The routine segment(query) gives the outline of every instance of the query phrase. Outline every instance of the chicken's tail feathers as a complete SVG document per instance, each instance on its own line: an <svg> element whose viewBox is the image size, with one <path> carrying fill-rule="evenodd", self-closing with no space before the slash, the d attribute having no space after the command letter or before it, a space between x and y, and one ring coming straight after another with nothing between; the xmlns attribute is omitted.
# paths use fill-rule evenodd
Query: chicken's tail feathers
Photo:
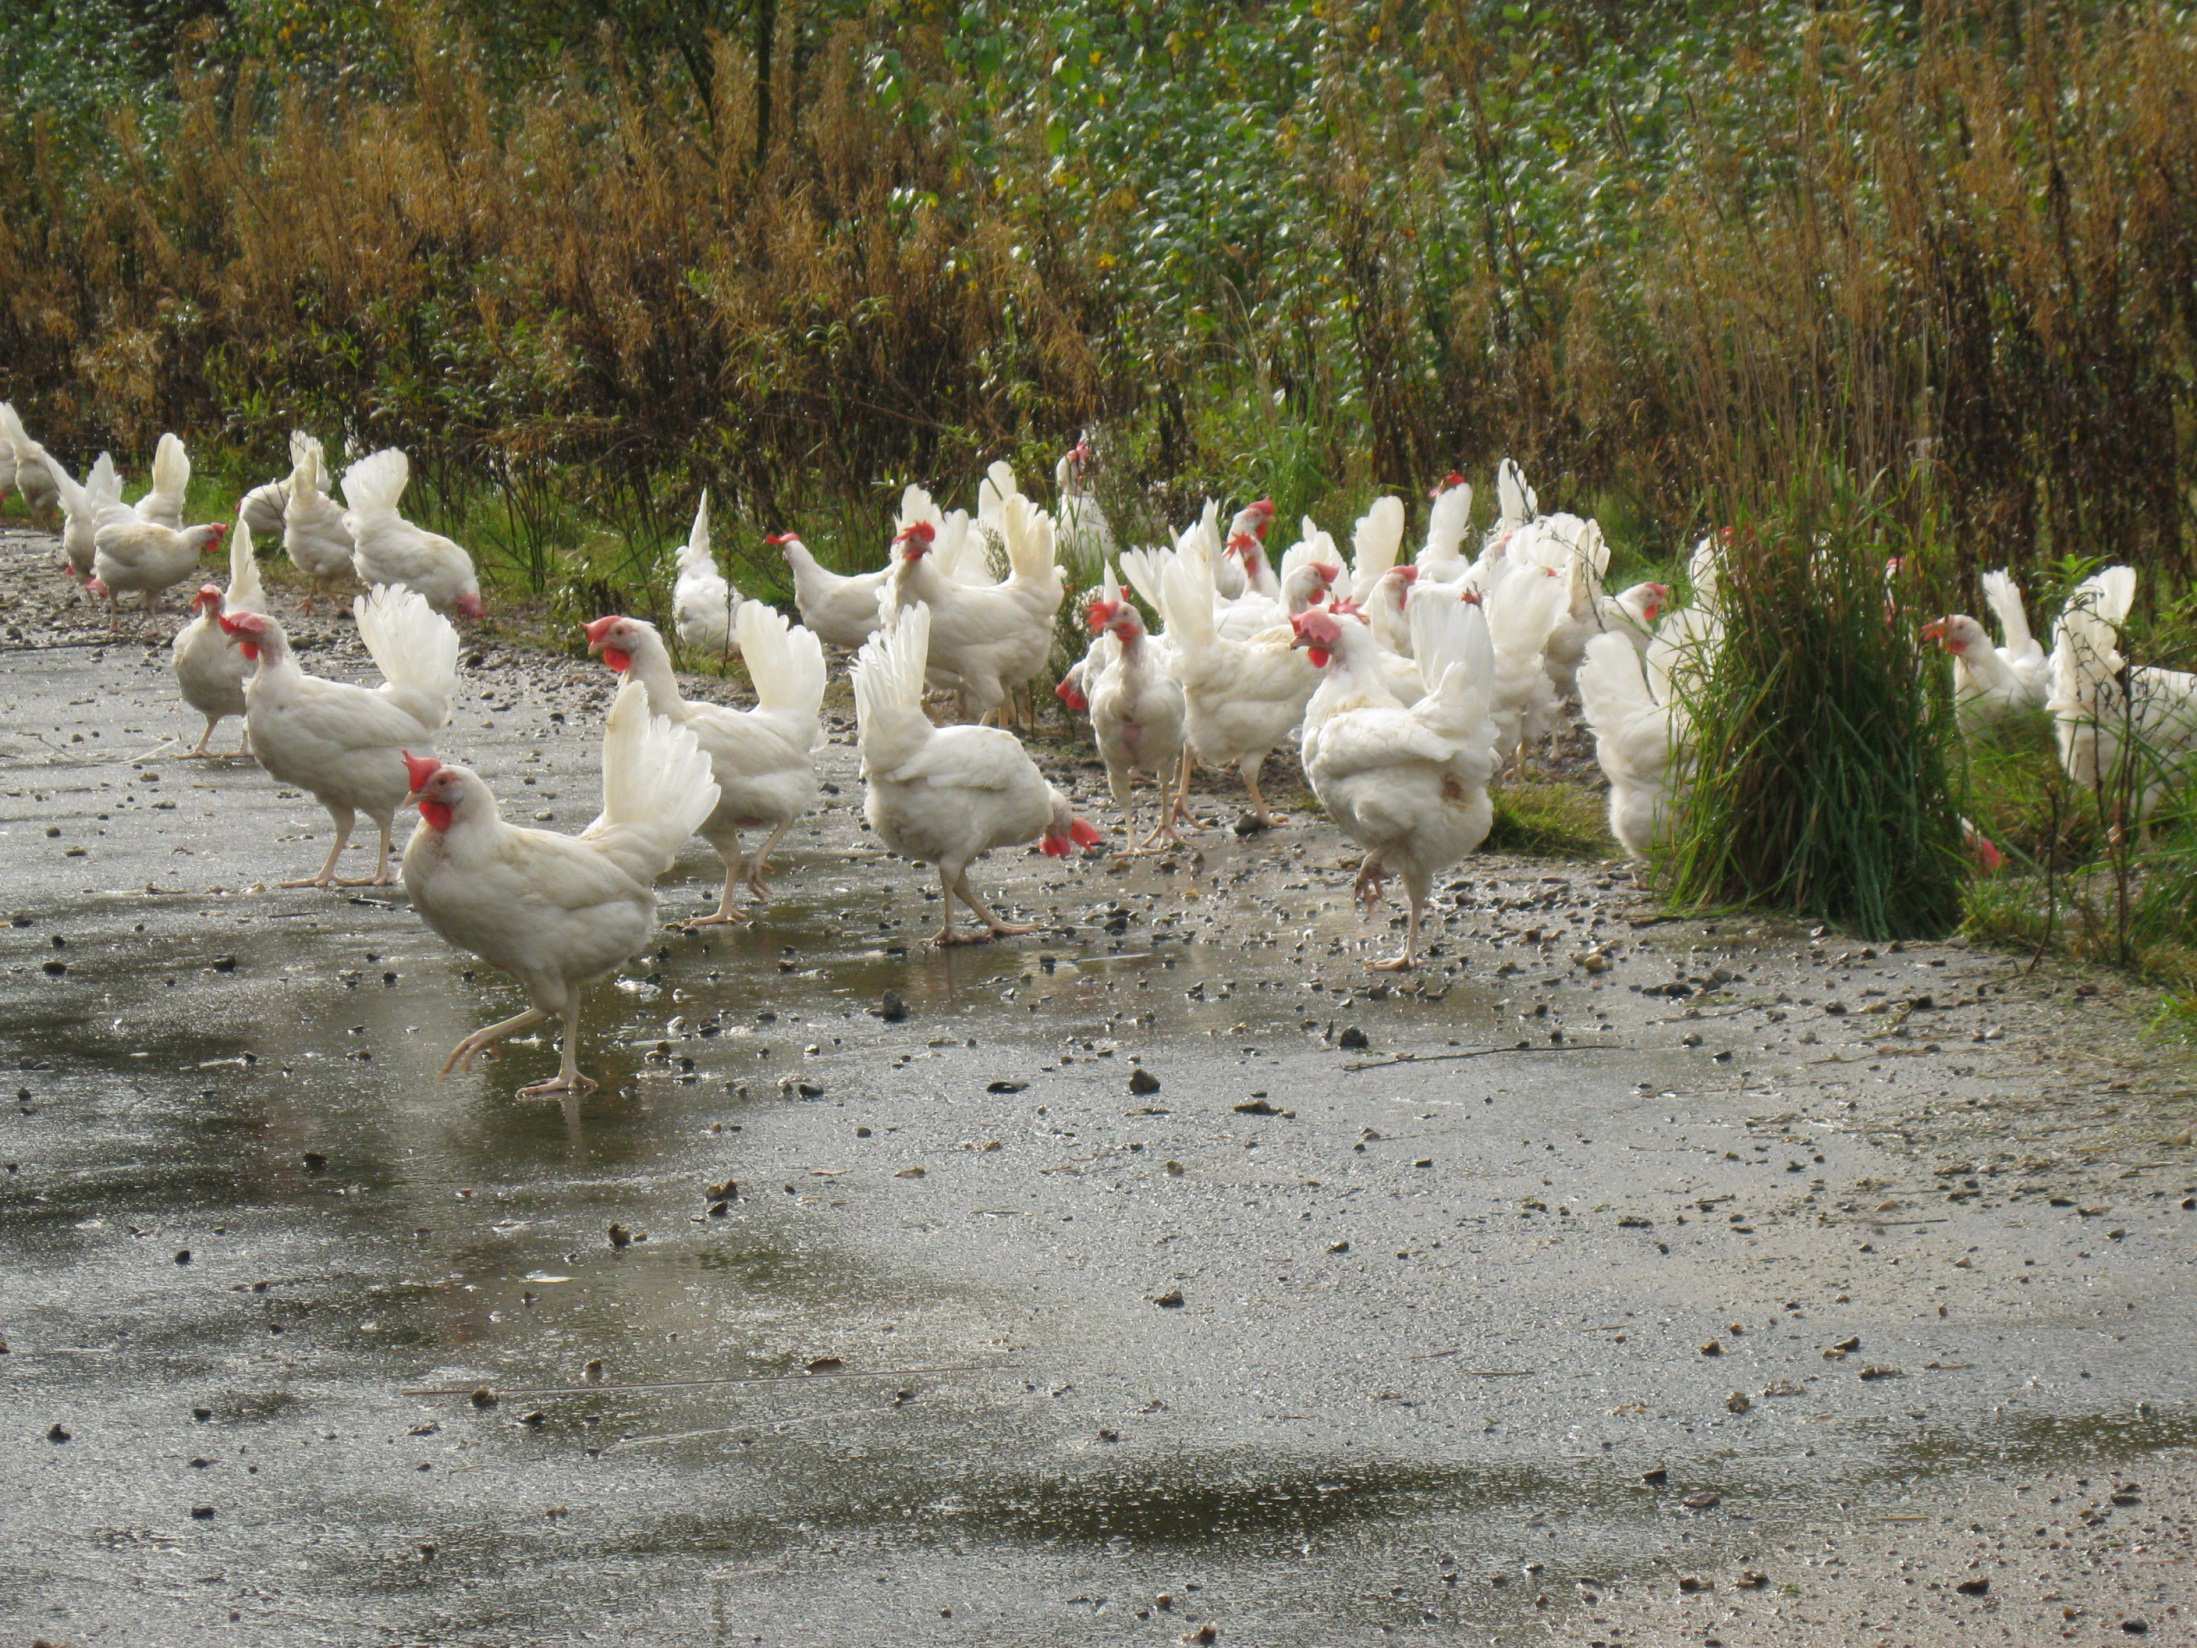
<svg viewBox="0 0 2197 1648"><path fill-rule="evenodd" d="M583 833L637 880L651 883L671 867L682 845L714 811L721 795L709 760L690 729L649 714L647 689L630 674L621 686L605 724L603 747L603 812Z"/></svg>
<svg viewBox="0 0 2197 1648"><path fill-rule="evenodd" d="M1457 600L1445 590L1437 588L1408 602L1406 610L1413 660L1418 666L1424 688L1430 693L1439 688L1452 665L1465 665L1467 683L1478 691L1492 691L1494 668L1493 650L1486 617L1479 604Z"/></svg>
<svg viewBox="0 0 2197 1648"><path fill-rule="evenodd" d="M1308 515L1301 519L1299 539L1284 553L1279 570L1279 578L1286 583L1292 575L1307 565L1341 566L1341 558L1332 535L1319 528Z"/></svg>
<svg viewBox="0 0 2197 1648"><path fill-rule="evenodd" d="M2118 675L2124 663L2119 647L2122 624L2133 602L2136 575L2131 567L2113 566L2084 581L2071 595L2056 628L2052 662L2053 682L2050 707L2062 717L2094 713L2099 689Z"/></svg>
<svg viewBox="0 0 2197 1648"><path fill-rule="evenodd" d="M324 448L320 440L305 430L299 429L291 432L289 447L293 476L302 468L316 491L325 491L328 481Z"/></svg>
<svg viewBox="0 0 2197 1648"><path fill-rule="evenodd" d="M2009 653L2024 653L2037 643L2029 633L2029 614L2023 609L2021 586L2014 582L2013 575L2003 570L1996 572L1988 572L1983 575L1983 600L1999 623L1999 637Z"/></svg>
<svg viewBox="0 0 2197 1648"><path fill-rule="evenodd" d="M1429 512L1426 544L1421 556L1422 562L1441 563L1457 557L1469 529L1474 492L1470 484L1461 482L1445 488L1432 502Z"/></svg>
<svg viewBox="0 0 2197 1648"><path fill-rule="evenodd" d="M230 571L229 583L224 595L225 610L249 612L264 612L264 595L250 526L240 514L229 537Z"/></svg>
<svg viewBox="0 0 2197 1648"><path fill-rule="evenodd" d="M1166 568L1174 559L1172 552L1150 548L1132 548L1121 552L1120 567L1128 589L1143 598L1161 618L1163 631L1166 626L1162 589Z"/></svg>
<svg viewBox="0 0 2197 1648"><path fill-rule="evenodd" d="M908 608L882 613L883 622L859 652L852 667L859 738L868 743L899 714L910 710L920 715L928 658L931 618L929 606L919 602Z"/></svg>
<svg viewBox="0 0 2197 1648"><path fill-rule="evenodd" d="M1028 582L1040 582L1051 575L1055 565L1055 529L1051 517L1018 494L1007 502L1002 514L1006 550L1014 576Z"/></svg>
<svg viewBox="0 0 2197 1648"><path fill-rule="evenodd" d="M1157 600L1165 628L1186 655L1200 655L1215 644L1216 628L1213 610L1213 564L1199 534L1186 535L1182 548L1161 567Z"/></svg>
<svg viewBox="0 0 2197 1648"><path fill-rule="evenodd" d="M52 479L57 498L65 514L76 518L85 512L90 502L88 485L81 485L72 478L63 464L34 443L26 442L26 446L36 450L43 458L46 471Z"/></svg>
<svg viewBox="0 0 2197 1648"><path fill-rule="evenodd" d="M352 465L341 478L343 496L352 513L362 515L379 512L394 513L409 482L409 462L403 450L391 447L376 452Z"/></svg>
<svg viewBox="0 0 2197 1648"><path fill-rule="evenodd" d="M160 435L151 466L151 493L174 498L180 506L187 492L191 471L191 464L184 444L178 436L171 432Z"/></svg>
<svg viewBox="0 0 2197 1648"><path fill-rule="evenodd" d="M458 634L449 621L435 612L422 595L401 585L379 585L354 600L353 610L362 641L388 685L401 694L439 701L443 707L439 720L447 720L448 704L457 686L459 649Z"/></svg>
<svg viewBox="0 0 2197 1648"><path fill-rule="evenodd" d="M709 521L708 493L705 489L701 495L689 535L678 554L677 561L680 572L714 573L716 569L712 551L712 542Z"/></svg>
<svg viewBox="0 0 2197 1648"><path fill-rule="evenodd" d="M815 716L819 710L826 683L826 666L820 642L812 632L791 622L785 615L761 600L742 601L733 620L737 641L763 709Z"/></svg>
<svg viewBox="0 0 2197 1648"><path fill-rule="evenodd" d="M997 460L987 468L985 477L979 482L977 519L987 525L995 522L1004 509L1007 499L1020 496L1019 485L1011 464L1005 460Z"/></svg>
<svg viewBox="0 0 2197 1648"><path fill-rule="evenodd" d="M83 490L93 500L100 503L119 503L122 486L121 476L110 453L101 451L84 481Z"/></svg>
<svg viewBox="0 0 2197 1648"><path fill-rule="evenodd" d="M1531 521L1537 513L1537 498L1525 479L1522 469L1513 459L1505 457L1498 466L1498 499L1502 524L1514 527Z"/></svg>
<svg viewBox="0 0 2197 1648"><path fill-rule="evenodd" d="M1373 587L1399 560L1405 526L1405 513L1402 499L1393 495L1385 495L1376 499L1355 525L1351 563L1351 595L1361 602L1370 597Z"/></svg>

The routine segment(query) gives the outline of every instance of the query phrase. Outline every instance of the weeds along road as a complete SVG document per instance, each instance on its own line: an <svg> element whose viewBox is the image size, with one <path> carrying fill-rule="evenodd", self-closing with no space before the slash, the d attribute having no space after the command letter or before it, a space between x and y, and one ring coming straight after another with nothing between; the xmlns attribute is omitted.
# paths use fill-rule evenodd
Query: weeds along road
<svg viewBox="0 0 2197 1648"><path fill-rule="evenodd" d="M0 1498L15 1508L0 1604L10 1641L977 1643L1457 1641L1768 1642L2189 1640L2195 1097L2117 983L1953 946L1877 947L1761 921L1661 922L1623 870L1475 856L1446 884L1436 966L1402 988L1371 983L1360 963L1394 941L1350 909L1348 844L1309 809L1280 834L1122 864L996 855L976 884L1048 925L1022 942L937 954L935 882L868 844L847 716L835 724L823 809L788 837L774 906L751 928L662 942L590 1003L583 1060L605 1089L564 1105L511 1096L555 1065L543 1042L438 1085L446 1049L520 998L385 895L266 891L319 862L326 816L249 765L174 760L196 735L158 635L112 643L51 570L48 540L4 539L4 972L13 1097L0 1146ZM608 674L580 660L514 652L484 634L442 753L478 766L513 817L574 829L594 813ZM699 843L663 886L667 914L711 907L717 863ZM302 621L307 668L359 677L349 623ZM1104 819L1097 771L1065 748L1047 762Z"/></svg>

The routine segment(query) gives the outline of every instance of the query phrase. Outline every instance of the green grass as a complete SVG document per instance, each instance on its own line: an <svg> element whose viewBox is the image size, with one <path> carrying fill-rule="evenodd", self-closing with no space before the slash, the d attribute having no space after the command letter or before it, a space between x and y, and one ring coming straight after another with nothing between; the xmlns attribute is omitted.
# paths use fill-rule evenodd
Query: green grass
<svg viewBox="0 0 2197 1648"><path fill-rule="evenodd" d="M1522 855L1594 860L1611 856L1617 849L1606 825L1607 796L1600 787L1553 779L1528 779L1494 789L1494 823L1483 849Z"/></svg>

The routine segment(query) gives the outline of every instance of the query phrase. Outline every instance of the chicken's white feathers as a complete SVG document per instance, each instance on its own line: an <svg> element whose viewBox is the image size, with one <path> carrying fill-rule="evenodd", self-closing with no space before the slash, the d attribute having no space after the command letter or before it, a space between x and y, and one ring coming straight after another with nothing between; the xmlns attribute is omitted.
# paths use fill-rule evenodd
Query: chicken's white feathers
<svg viewBox="0 0 2197 1648"><path fill-rule="evenodd" d="M1498 498L1500 518L1497 524L1497 532L1524 525L1534 519L1538 513L1537 496L1526 481L1521 468L1515 461L1506 457L1498 465Z"/></svg>
<svg viewBox="0 0 2197 1648"><path fill-rule="evenodd" d="M376 513L395 513L409 481L409 461L402 449L386 448L358 461L346 471L341 480L342 493L352 516L363 517ZM347 520L354 534L358 529Z"/></svg>
<svg viewBox="0 0 2197 1648"><path fill-rule="evenodd" d="M720 793L710 762L691 730L648 712L648 691L629 675L620 687L606 722L603 744L603 809L580 835L644 887L671 868L682 845L716 809Z"/></svg>
<svg viewBox="0 0 2197 1648"><path fill-rule="evenodd" d="M2003 569L1984 573L1981 580L1984 596L2000 627L2004 650L2018 658L2038 646L2030 629L2019 588L2008 572Z"/></svg>
<svg viewBox="0 0 2197 1648"><path fill-rule="evenodd" d="M1004 501L1000 517L1005 546L1013 575L1034 583L1041 582L1052 575L1055 564L1055 528L1051 517L1018 494Z"/></svg>
<svg viewBox="0 0 2197 1648"><path fill-rule="evenodd" d="M710 528L708 495L706 489L701 494L688 538L679 550L677 559L680 571L715 571Z"/></svg>
<svg viewBox="0 0 2197 1648"><path fill-rule="evenodd" d="M859 651L851 670L857 710L858 739L865 771L892 773L917 752L932 729L921 707L929 652L931 616L928 606L919 602L910 608L882 612L880 625Z"/></svg>
<svg viewBox="0 0 2197 1648"><path fill-rule="evenodd" d="M172 432L163 434L157 443L152 465L150 490L133 507L141 519L179 531L192 467L182 440Z"/></svg>
<svg viewBox="0 0 2197 1648"><path fill-rule="evenodd" d="M736 638L763 710L788 712L812 719L818 714L826 684L826 666L819 638L764 602L753 600L742 603L735 618Z"/></svg>
<svg viewBox="0 0 2197 1648"><path fill-rule="evenodd" d="M230 576L223 598L224 611L264 613L265 598L253 543L253 534L249 523L240 518L229 536Z"/></svg>
<svg viewBox="0 0 2197 1648"><path fill-rule="evenodd" d="M361 639L388 686L387 696L431 730L446 725L458 677L459 639L453 625L434 611L422 595L401 586L377 586L368 594L354 598L353 611Z"/></svg>
<svg viewBox="0 0 2197 1648"><path fill-rule="evenodd" d="M1426 542L1418 560L1423 567L1445 565L1460 558L1462 544L1469 529L1474 492L1469 483L1461 483L1444 488L1432 502L1429 511Z"/></svg>
<svg viewBox="0 0 2197 1648"><path fill-rule="evenodd" d="M1350 597L1361 603L1370 598L1374 586L1399 560L1405 526L1405 510L1401 499L1391 494L1376 498L1364 515L1355 523L1350 571Z"/></svg>

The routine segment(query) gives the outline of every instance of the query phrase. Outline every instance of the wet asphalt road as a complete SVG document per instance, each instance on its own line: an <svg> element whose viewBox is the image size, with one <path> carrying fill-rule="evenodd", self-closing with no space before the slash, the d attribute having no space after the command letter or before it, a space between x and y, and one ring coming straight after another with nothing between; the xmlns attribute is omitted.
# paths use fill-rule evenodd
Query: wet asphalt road
<svg viewBox="0 0 2197 1648"><path fill-rule="evenodd" d="M979 951L933 952L936 883L869 844L847 724L828 755L826 808L788 837L772 909L750 930L663 940L590 1005L580 1058L605 1089L565 1104L512 1097L555 1067L548 1042L438 1084L447 1048L522 1000L507 981L442 945L389 893L264 891L319 862L326 815L247 764L173 760L197 736L158 643L105 644L21 535L0 535L8 728L0 738L0 962L13 1090L0 1147L0 1502L9 1505L0 1641L72 1643L1029 1643L1622 1642L2075 1641L2189 1640L2195 1096L2115 983L1949 946L1880 947L1749 921L1661 923L1621 869L1480 857L1452 880L1439 965L1405 989L1372 985L1359 964L1395 942L1348 907L1349 848L1309 810L1281 834L1122 867L995 855L975 881L1047 930ZM593 814L608 676L584 662L511 652L485 635L442 754L479 767L514 818L575 828ZM663 887L667 915L713 904L716 862L698 842ZM308 668L362 677L348 622L301 624ZM1065 746L1048 759L1106 823L1102 778Z"/></svg>

